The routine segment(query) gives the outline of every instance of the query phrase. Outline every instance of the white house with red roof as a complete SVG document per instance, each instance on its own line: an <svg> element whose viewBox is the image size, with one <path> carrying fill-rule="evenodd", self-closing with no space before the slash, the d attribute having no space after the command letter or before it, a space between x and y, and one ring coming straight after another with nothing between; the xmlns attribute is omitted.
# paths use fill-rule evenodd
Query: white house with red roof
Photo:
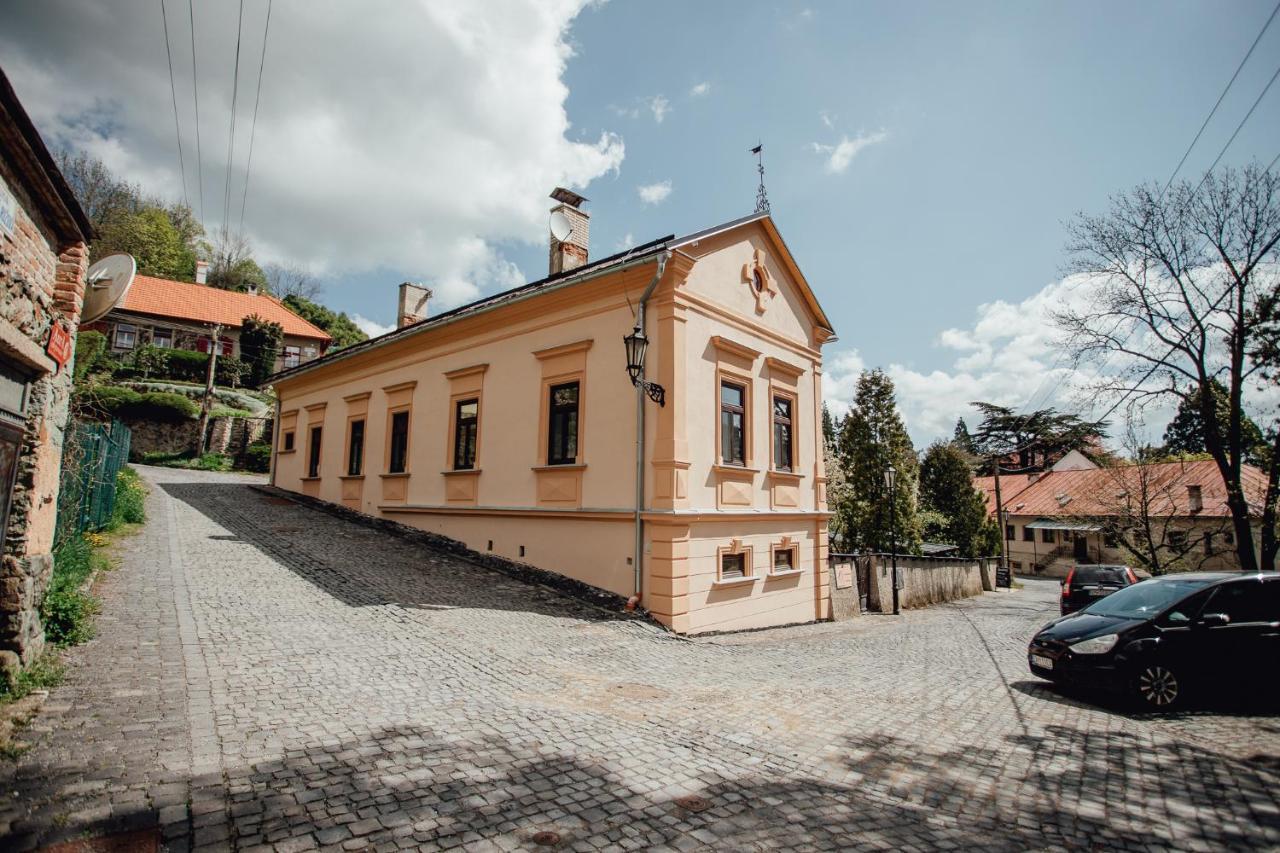
<svg viewBox="0 0 1280 853"><path fill-rule="evenodd" d="M1146 550L1155 549L1168 567L1192 570L1230 570L1238 568L1235 537L1224 482L1214 461L1209 459L1099 467L1077 453L1045 472L1000 476L1000 488L1006 551L1013 571L1062 577L1077 563L1125 564L1142 567L1125 541ZM1246 499L1260 518L1267 485L1264 473L1246 464L1241 473ZM995 477L976 477L974 486L986 496L989 515L996 515ZM1260 549L1261 530L1255 521L1255 545Z"/></svg>
<svg viewBox="0 0 1280 853"><path fill-rule="evenodd" d="M274 297L265 294L224 290L199 283L181 282L138 274L122 301L101 320L83 327L105 333L110 352L122 355L143 345L208 352L217 327L221 355L241 357L240 334L244 319L252 315L280 324L284 332L282 348L275 365L277 371L300 365L321 356L332 342L326 332L299 316Z"/></svg>

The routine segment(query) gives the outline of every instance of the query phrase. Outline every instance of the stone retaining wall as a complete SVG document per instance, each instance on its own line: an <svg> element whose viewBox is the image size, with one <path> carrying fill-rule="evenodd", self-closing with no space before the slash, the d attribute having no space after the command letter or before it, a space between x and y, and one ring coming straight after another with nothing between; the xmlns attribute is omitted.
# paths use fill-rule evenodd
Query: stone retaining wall
<svg viewBox="0 0 1280 853"><path fill-rule="evenodd" d="M994 589L994 560L933 558L898 555L897 561L898 568L903 575L904 587L899 592L899 609L913 609L979 595L985 590ZM868 591L869 609L881 612L892 612L891 556L877 555L860 556L858 560L870 560L870 587Z"/></svg>

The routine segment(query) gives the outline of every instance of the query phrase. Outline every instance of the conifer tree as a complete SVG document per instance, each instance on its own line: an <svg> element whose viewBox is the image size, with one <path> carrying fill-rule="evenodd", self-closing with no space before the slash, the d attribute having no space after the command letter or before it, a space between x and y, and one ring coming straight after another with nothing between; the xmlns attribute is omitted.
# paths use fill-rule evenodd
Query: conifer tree
<svg viewBox="0 0 1280 853"><path fill-rule="evenodd" d="M920 545L919 523L916 516L917 458L896 406L893 383L882 370L863 371L859 379L854 404L841 427L837 456L847 479L846 493L835 508L843 536L843 548L852 551L888 551L895 541L900 552L917 553ZM891 462L897 473L893 495L889 494L885 481L885 472Z"/></svg>

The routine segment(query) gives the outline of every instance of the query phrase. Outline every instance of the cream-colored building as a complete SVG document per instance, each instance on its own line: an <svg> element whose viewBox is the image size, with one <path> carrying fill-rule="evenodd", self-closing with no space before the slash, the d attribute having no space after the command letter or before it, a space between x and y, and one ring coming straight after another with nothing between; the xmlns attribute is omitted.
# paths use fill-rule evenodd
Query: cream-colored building
<svg viewBox="0 0 1280 853"><path fill-rule="evenodd" d="M587 216L577 195L558 189L553 213L563 239L552 238L549 277L432 317L426 316L427 290L401 285L401 329L277 375L280 412L272 477L277 486L455 538L470 547L561 574L630 599L677 632L697 633L813 621L829 617L824 468L821 451L821 348L834 331L767 212L690 235L661 239L599 261L587 260ZM628 376L625 338L639 324L649 344L638 387Z"/></svg>

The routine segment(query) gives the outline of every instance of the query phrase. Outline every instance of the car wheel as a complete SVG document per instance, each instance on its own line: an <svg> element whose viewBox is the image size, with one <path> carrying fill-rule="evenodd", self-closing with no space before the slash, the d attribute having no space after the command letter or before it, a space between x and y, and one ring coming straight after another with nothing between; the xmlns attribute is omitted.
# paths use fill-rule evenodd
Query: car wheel
<svg viewBox="0 0 1280 853"><path fill-rule="evenodd" d="M1186 686L1171 667L1161 662L1150 662L1140 666L1134 681L1134 691L1139 702L1148 710L1168 711L1184 703Z"/></svg>

